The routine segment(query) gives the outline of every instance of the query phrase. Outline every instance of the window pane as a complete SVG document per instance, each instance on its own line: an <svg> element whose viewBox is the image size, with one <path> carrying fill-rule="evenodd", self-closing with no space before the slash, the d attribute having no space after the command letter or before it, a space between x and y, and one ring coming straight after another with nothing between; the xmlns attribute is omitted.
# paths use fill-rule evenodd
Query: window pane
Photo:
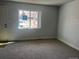
<svg viewBox="0 0 79 59"><path fill-rule="evenodd" d="M20 21L19 24L19 29L21 29L22 27L22 29L31 27L29 26L30 22L29 20L26 21Z"/></svg>
<svg viewBox="0 0 79 59"><path fill-rule="evenodd" d="M38 12L36 11L31 11L31 28L38 28Z"/></svg>
<svg viewBox="0 0 79 59"><path fill-rule="evenodd" d="M36 11L31 11L31 15L32 19L38 19L38 12Z"/></svg>
<svg viewBox="0 0 79 59"><path fill-rule="evenodd" d="M37 11L31 11L19 10L19 24L18 28L21 29L29 29L27 28L31 29L34 28L32 29L36 28L40 28L40 26L39 19L40 21L39 16L39 12Z"/></svg>
<svg viewBox="0 0 79 59"><path fill-rule="evenodd" d="M36 20L31 20L31 28L38 28L38 21Z"/></svg>
<svg viewBox="0 0 79 59"><path fill-rule="evenodd" d="M19 13L19 29L31 28L30 27L29 23L30 25L30 22L28 17L30 16L30 12L28 11L24 11L20 10Z"/></svg>

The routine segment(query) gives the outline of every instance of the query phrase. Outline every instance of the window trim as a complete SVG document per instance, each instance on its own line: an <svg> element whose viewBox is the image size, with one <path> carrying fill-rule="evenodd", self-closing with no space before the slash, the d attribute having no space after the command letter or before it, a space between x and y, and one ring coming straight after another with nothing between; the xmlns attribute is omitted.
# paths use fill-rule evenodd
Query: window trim
<svg viewBox="0 0 79 59"><path fill-rule="evenodd" d="M35 28L31 28L31 19L30 20L30 24L29 25L30 27L26 28L22 28L23 29L40 29L41 27L41 11L35 11L38 12L38 22L37 26L39 27ZM31 17L31 12L32 10L25 10L19 9L18 11L18 15L19 13L19 11L30 11L30 15ZM19 25L20 21L19 23L20 16L19 14L18 16L18 29L21 29L21 28L19 28ZM35 10L33 10L33 11L34 11Z"/></svg>

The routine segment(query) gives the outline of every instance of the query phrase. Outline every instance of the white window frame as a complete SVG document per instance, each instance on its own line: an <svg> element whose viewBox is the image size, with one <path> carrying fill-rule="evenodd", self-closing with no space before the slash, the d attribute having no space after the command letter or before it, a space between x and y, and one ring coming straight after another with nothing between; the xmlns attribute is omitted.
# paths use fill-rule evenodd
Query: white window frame
<svg viewBox="0 0 79 59"><path fill-rule="evenodd" d="M40 29L41 27L41 11L36 11L34 12L38 12L38 27L36 28L31 28L31 20L30 18L30 23L28 28L19 28L21 26L19 24L21 23L19 21L20 19L20 15L19 13L19 18L17 19L19 19L18 21L19 25L18 23L18 29ZM22 11L30 11L30 14L31 12L31 10L19 10L19 12ZM31 14L30 15L31 18Z"/></svg>

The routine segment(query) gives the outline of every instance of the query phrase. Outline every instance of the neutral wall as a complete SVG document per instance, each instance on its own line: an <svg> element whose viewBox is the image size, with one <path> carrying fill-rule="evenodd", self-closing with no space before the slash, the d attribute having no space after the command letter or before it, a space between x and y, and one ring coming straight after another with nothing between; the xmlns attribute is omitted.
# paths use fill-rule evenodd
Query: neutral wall
<svg viewBox="0 0 79 59"><path fill-rule="evenodd" d="M79 51L79 1L77 0L75 0L73 1L62 6L61 5L60 12L60 18L59 16L60 20L59 18L59 24L58 35L58 39L73 47L74 48L78 49Z"/></svg>
<svg viewBox="0 0 79 59"><path fill-rule="evenodd" d="M5 17L1 18L2 19L6 20L1 22L7 23L8 27L7 30L10 35L11 38L7 40L21 40L28 39L32 39L37 38L35 39L46 38L56 38L57 36L57 27L58 17L58 13L59 7L55 6L48 6L36 5L26 4L20 3L10 2L6 2L8 3L4 3L4 4L0 6L3 6L3 10L1 11L0 12L3 12L3 16ZM28 10L41 11L42 14L41 19L41 28L39 29L28 29L30 30L27 29L23 30L19 30L18 27L18 10L20 10L20 9L24 10Z"/></svg>

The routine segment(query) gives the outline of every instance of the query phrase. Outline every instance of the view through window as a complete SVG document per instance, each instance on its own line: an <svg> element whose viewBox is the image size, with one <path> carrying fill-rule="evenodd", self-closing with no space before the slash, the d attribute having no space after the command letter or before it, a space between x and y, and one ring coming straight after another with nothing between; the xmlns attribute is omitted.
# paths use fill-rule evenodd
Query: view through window
<svg viewBox="0 0 79 59"><path fill-rule="evenodd" d="M18 28L21 29L36 29L41 27L41 25L40 22L41 24L40 17L41 16L39 11L31 11L23 10L19 10L19 24Z"/></svg>

